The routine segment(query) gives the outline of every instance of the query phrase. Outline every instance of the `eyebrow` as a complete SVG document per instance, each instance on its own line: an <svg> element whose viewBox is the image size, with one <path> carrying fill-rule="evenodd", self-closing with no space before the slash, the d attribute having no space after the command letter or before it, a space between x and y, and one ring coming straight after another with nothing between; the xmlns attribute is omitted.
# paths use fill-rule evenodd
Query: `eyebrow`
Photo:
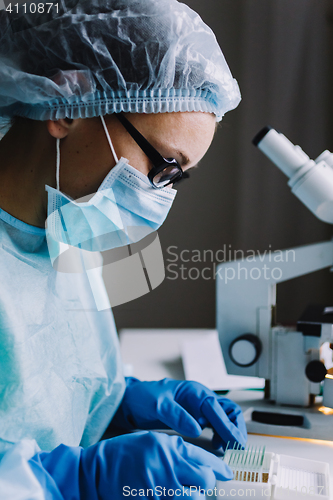
<svg viewBox="0 0 333 500"><path fill-rule="evenodd" d="M189 158L183 153L179 151L176 151L176 153L180 156L181 160L181 166L185 166L189 164L190 162Z"/></svg>
<svg viewBox="0 0 333 500"><path fill-rule="evenodd" d="M176 151L179 156L181 157L182 161L181 166L183 167L189 164L190 162L189 158L186 155L179 151ZM187 169L185 170L190 170L198 168L200 165L201 160L194 165Z"/></svg>

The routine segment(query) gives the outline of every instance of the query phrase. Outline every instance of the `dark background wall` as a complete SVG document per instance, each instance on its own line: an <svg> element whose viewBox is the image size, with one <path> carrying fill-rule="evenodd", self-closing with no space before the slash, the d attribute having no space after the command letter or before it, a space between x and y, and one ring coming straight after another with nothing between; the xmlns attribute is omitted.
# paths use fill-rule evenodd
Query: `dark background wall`
<svg viewBox="0 0 333 500"><path fill-rule="evenodd" d="M223 250L230 250L232 259L236 250L273 251L330 239L333 233L333 227L318 221L294 196L287 185L287 178L250 144L253 137L265 124L271 124L300 146L314 159L325 149L333 150L332 101L332 44L333 18L331 2L323 0L187 0L187 4L198 12L215 33L234 76L238 80L242 94L242 102L236 110L225 114L212 145L199 167L179 189L175 203L166 221L159 232L167 268L165 281L153 292L132 302L113 308L118 328L131 327L192 327L215 328L215 282L210 254L206 252L206 262L181 262L180 252L185 249L184 259L191 255L203 258L205 249L221 260ZM309 302L333 304L333 275L325 270L278 286L278 319L282 322L295 321ZM178 259L168 270L176 252ZM202 277L201 272L204 267L209 268ZM180 265L184 266L182 279Z"/></svg>

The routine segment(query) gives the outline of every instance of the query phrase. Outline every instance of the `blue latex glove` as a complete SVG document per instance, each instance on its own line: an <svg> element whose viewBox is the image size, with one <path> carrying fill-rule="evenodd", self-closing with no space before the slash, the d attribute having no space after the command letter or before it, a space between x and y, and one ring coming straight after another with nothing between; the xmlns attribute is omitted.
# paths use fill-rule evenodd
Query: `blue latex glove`
<svg viewBox="0 0 333 500"><path fill-rule="evenodd" d="M44 488L46 498L54 500L123 500L127 496L131 499L130 490L136 489L139 497L139 489L153 489L154 495L146 494L145 497L156 499L171 498L167 493L163 494L163 489L177 491L176 496L183 498L183 486L207 490L215 487L216 479L224 481L232 478L233 474L225 462L201 448L185 442L178 436L171 436L161 433L144 431L117 437L103 441L86 449L65 446L61 445L52 452L39 452L28 462L38 480Z"/></svg>
<svg viewBox="0 0 333 500"><path fill-rule="evenodd" d="M184 435L191 437L198 437L204 427L212 427L214 431L212 444L216 449L222 446L225 448L228 441L233 445L236 441L245 447L247 436L246 425L240 407L229 399L222 397L218 397L215 393L199 383L188 381L178 381L167 378L157 382L143 382L129 376L126 380L126 390L121 404L111 423L118 428L126 430L141 429L157 429L170 428Z"/></svg>

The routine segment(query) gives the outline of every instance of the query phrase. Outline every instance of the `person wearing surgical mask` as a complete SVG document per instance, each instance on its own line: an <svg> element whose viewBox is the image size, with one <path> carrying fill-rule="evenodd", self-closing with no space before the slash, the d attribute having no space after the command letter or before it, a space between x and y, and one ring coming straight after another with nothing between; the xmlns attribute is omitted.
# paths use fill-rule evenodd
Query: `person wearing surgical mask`
<svg viewBox="0 0 333 500"><path fill-rule="evenodd" d="M216 480L230 480L233 472L214 455L177 437L153 430L169 428L194 439L207 426L214 428L213 447L246 443L246 428L240 408L229 399L220 397L199 383L167 379L150 383L123 376L117 336L111 309L97 310L86 272L59 272L53 264L63 245L77 249L79 255L99 256L99 252L135 243L160 227L172 206L177 182L204 156L212 141L217 122L240 102L240 93L212 31L191 8L174 0L67 0L46 12L0 11L0 125L5 133L0 142L0 458L0 498L121 499L128 490L153 490L153 499L161 496L156 488L172 489L178 497L188 496L188 487L214 488ZM115 438L99 441L108 426L122 433ZM94 272L95 286L106 295L101 275Z"/></svg>

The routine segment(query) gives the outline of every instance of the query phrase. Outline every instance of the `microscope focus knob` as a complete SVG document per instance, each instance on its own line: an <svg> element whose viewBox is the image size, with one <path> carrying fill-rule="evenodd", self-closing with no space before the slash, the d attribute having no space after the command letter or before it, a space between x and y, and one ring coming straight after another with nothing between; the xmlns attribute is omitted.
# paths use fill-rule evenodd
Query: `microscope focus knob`
<svg viewBox="0 0 333 500"><path fill-rule="evenodd" d="M237 366L244 367L248 367L253 365L258 360L262 350L262 345L260 339L254 334L249 333L238 337L230 344L229 349L229 354L230 358Z"/></svg>
<svg viewBox="0 0 333 500"><path fill-rule="evenodd" d="M314 383L318 383L324 380L327 373L327 370L325 366L321 361L317 360L311 360L307 365L305 371L307 377L310 381Z"/></svg>

